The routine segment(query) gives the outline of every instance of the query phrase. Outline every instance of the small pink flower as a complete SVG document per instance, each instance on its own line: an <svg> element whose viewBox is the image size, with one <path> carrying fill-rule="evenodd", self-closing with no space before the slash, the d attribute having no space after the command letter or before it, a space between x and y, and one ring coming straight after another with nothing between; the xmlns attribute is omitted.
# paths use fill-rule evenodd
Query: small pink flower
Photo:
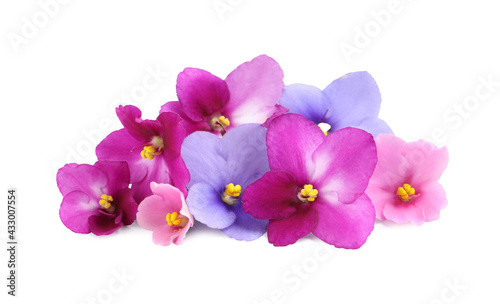
<svg viewBox="0 0 500 304"><path fill-rule="evenodd" d="M187 207L183 193L178 189L168 184L158 184L152 181L150 185L153 194L143 200L138 209L137 218L139 225L145 229L153 231L153 242L158 245L168 246L172 243L178 245L182 244L184 238L186 233L194 224L194 220Z"/></svg>
<svg viewBox="0 0 500 304"><path fill-rule="evenodd" d="M438 148L433 144L424 140L407 143L393 135L381 134L376 139L378 158L378 163L366 191L375 206L377 218L383 220L391 220L397 223L411 222L417 225L438 219L440 211L448 205L444 189L438 182L448 163L448 151L446 147Z"/></svg>

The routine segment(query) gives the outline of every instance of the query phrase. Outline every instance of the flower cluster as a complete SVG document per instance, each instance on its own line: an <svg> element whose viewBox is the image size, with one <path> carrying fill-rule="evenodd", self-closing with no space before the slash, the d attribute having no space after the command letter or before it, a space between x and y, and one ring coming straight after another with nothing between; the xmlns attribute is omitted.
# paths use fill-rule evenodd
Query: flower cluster
<svg viewBox="0 0 500 304"><path fill-rule="evenodd" d="M387 123L378 117L381 104L380 92L373 78L366 72L349 73L334 81L323 90L304 84L284 85L282 70L276 61L264 54L239 66L224 80L201 69L187 68L177 76L177 100L164 103L156 120L143 119L141 111L135 106L120 106L115 111L124 127L108 135L96 148L97 161L94 165L67 164L57 172L57 183L63 198L60 209L60 218L65 226L76 233L110 234L125 225L130 225L136 220L142 228L153 231L153 242L160 245L181 244L188 230L197 221L237 240L252 241L267 233L268 241L276 246L290 245L311 233L321 240L338 248L356 249L363 245L374 228L376 219L401 223L410 222L418 225L438 219L440 210L447 206L446 194L438 181L448 163L448 151L423 140L407 143L394 135Z"/></svg>

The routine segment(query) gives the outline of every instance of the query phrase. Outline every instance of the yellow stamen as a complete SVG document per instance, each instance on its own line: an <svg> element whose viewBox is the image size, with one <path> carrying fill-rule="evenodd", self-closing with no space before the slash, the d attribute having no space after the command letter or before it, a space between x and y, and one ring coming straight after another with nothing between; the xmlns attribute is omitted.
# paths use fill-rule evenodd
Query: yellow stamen
<svg viewBox="0 0 500 304"><path fill-rule="evenodd" d="M298 193L297 197L303 202L312 202L316 199L318 194L318 190L314 189L312 185L308 184L305 184L302 190Z"/></svg>
<svg viewBox="0 0 500 304"><path fill-rule="evenodd" d="M141 152L141 155L145 160L146 158L151 160L154 159L154 156L161 154L154 146L145 146Z"/></svg>
<svg viewBox="0 0 500 304"><path fill-rule="evenodd" d="M406 184L403 185L403 187L398 187L397 191L396 195L397 194L401 201L405 202L409 202L415 198L419 196L420 195L415 195L416 191L411 185L406 183Z"/></svg>
<svg viewBox="0 0 500 304"><path fill-rule="evenodd" d="M236 203L237 199L241 194L241 186L239 185L234 185L232 182L225 187L225 191L222 196L222 200L229 205L233 205Z"/></svg>
<svg viewBox="0 0 500 304"><path fill-rule="evenodd" d="M180 213L174 212L172 213L168 213L166 216L166 220L169 226L176 228L182 228L187 224L188 220L185 216L178 214Z"/></svg>
<svg viewBox="0 0 500 304"><path fill-rule="evenodd" d="M113 212L115 208L110 208L112 207L111 202L113 202L113 197L105 194L103 194L102 196L101 194L101 199L99 201L100 206L107 211Z"/></svg>
<svg viewBox="0 0 500 304"><path fill-rule="evenodd" d="M209 123L210 126L213 130L220 131L223 136L225 132L226 134L225 127L227 127L231 124L230 123L229 119L224 116L216 116L212 117Z"/></svg>
<svg viewBox="0 0 500 304"><path fill-rule="evenodd" d="M227 120L227 118L223 116L219 116L218 119L218 120L222 125L226 126L226 127L230 125L230 122L228 118Z"/></svg>

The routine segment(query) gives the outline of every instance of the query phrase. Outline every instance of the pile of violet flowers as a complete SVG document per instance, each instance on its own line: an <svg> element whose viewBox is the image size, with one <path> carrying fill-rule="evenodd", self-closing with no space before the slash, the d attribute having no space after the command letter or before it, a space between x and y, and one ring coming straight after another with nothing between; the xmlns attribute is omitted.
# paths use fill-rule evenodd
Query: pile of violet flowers
<svg viewBox="0 0 500 304"><path fill-rule="evenodd" d="M440 211L448 204L445 193L438 181L448 162L448 151L423 140L407 143L394 135L386 122L378 118L381 102L379 90L373 78L366 72L349 73L334 81L323 90L302 83L284 86L282 70L276 61L264 54L237 67L224 80L201 69L187 68L177 76L177 100L166 103L155 120L142 119L139 108L130 105L117 107L116 112L124 127L108 135L96 148L97 161L94 165L70 163L58 170L57 183L63 198L60 208L60 217L64 225L75 233L107 235L136 220L141 227L152 231L154 243L161 245L181 244L188 230L196 220L237 240L252 241L267 233L268 241L276 246L286 246L311 233L325 242L339 248L357 249L363 245L374 228L375 220L391 220L397 223L411 222L418 225L438 219Z"/></svg>

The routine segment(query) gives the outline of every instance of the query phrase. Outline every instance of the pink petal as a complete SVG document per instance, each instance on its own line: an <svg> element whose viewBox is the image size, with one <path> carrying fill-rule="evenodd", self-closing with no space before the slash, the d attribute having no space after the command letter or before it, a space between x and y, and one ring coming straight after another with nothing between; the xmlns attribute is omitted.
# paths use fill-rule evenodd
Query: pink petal
<svg viewBox="0 0 500 304"><path fill-rule="evenodd" d="M421 187L419 189L421 195L412 202L417 206L423 210L424 218L425 222L437 220L439 218L440 210L444 209L447 205L447 200L445 192L443 188L439 183L434 182L430 182L419 186Z"/></svg>
<svg viewBox="0 0 500 304"><path fill-rule="evenodd" d="M108 176L104 171L97 167L86 164L77 165L79 164L70 163L58 170L56 178L58 187L62 195L64 196L74 191L80 191L88 195L94 199L99 198L102 194L102 189L105 188L108 183Z"/></svg>
<svg viewBox="0 0 500 304"><path fill-rule="evenodd" d="M373 175L370 181L370 187L378 186L389 192L393 193L397 192L397 188L408 182L406 181L410 167L406 160L402 155L402 151L406 144L403 140L393 135L385 134L379 134L375 140L377 148L378 162ZM376 199L372 198L375 204ZM400 185L398 186L394 187L394 185ZM367 194L370 196L371 192Z"/></svg>
<svg viewBox="0 0 500 304"><path fill-rule="evenodd" d="M400 200L396 195L393 200L386 204L383 210L383 215L387 220L391 220L399 224L411 222L419 226L423 224L425 220L425 216L423 211L418 205L413 202L405 203Z"/></svg>
<svg viewBox="0 0 500 304"><path fill-rule="evenodd" d="M211 115L217 115L225 107L229 100L229 91L226 82L206 71L199 69L191 68L187 68L177 76L177 95L185 113L189 118L195 121L210 120Z"/></svg>
<svg viewBox="0 0 500 304"><path fill-rule="evenodd" d="M156 227L153 232L153 242L158 245L167 246L171 244L179 236L180 232L175 230L165 222L165 224L160 226Z"/></svg>
<svg viewBox="0 0 500 304"><path fill-rule="evenodd" d="M352 128L348 127L343 129L338 130L328 135L322 144L319 145L312 157L316 168L312 182L313 186L319 191L319 195L323 195L327 193L337 193L339 202L350 203L354 201L363 194L372 175L377 162L377 155L375 143L371 134L360 129Z"/></svg>
<svg viewBox="0 0 500 304"><path fill-rule="evenodd" d="M375 216L375 210L370 200L367 195L362 195L357 200L350 204L346 204L339 202L329 202L319 199L314 202L313 208L317 211L318 217L318 223L312 233L327 243L339 248L354 249L360 248L364 243L374 228Z"/></svg>
<svg viewBox="0 0 500 304"><path fill-rule="evenodd" d="M94 166L101 169L107 174L108 178L108 182L103 190L103 192L109 195L115 193L121 189L128 188L130 181L130 176L128 164L124 161L97 161Z"/></svg>
<svg viewBox="0 0 500 304"><path fill-rule="evenodd" d="M267 134L267 140L269 163L270 169L274 171L285 171L290 173L296 178L298 185L303 185L309 183L315 169L315 166L312 157L313 153L320 144L325 140L325 136L319 127L312 122L307 120L304 116L296 114L285 114L275 119L270 125Z"/></svg>
<svg viewBox="0 0 500 304"><path fill-rule="evenodd" d="M370 183L366 189L366 193L371 200L374 206L377 218L382 220L386 220L386 219L383 213L386 204L392 202L396 196L396 190L392 190L390 191L382 189L381 188Z"/></svg>
<svg viewBox="0 0 500 304"><path fill-rule="evenodd" d="M299 239L306 236L314 230L318 222L318 215L317 211L309 206L304 207L306 208L300 208L289 218L278 220L270 219L268 227L268 240L275 246L286 246L294 243Z"/></svg>
<svg viewBox="0 0 500 304"><path fill-rule="evenodd" d="M243 210L258 219L282 219L291 216L297 209L293 207L294 203L299 203L297 198L298 188L295 178L289 173L281 171L271 171L266 173L259 179L247 187L243 193L242 200Z"/></svg>
<svg viewBox="0 0 500 304"><path fill-rule="evenodd" d="M166 160L170 160L175 158L180 155L181 144L186 136L186 133L180 122L181 122L180 116L174 113L170 112L166 112L160 114L157 119L161 123L163 136L163 142L164 146L163 155Z"/></svg>
<svg viewBox="0 0 500 304"><path fill-rule="evenodd" d="M178 114L181 118L181 125L185 130L186 136L191 134L196 131L211 131L211 129L208 120L202 120L197 122L188 117L185 113L180 102L178 101L172 101L168 102L161 107L160 113L167 112L172 112Z"/></svg>
<svg viewBox="0 0 500 304"><path fill-rule="evenodd" d="M226 80L230 93L230 100L226 107L226 112L230 113L232 125L236 126L245 123L263 123L276 111L274 106L278 104L281 93L284 86L283 79L283 72L278 63L273 59L265 55L260 55L249 62L243 63L227 76Z"/></svg>
<svg viewBox="0 0 500 304"><path fill-rule="evenodd" d="M404 147L401 152L413 169L412 177L409 183L416 186L421 183L432 182L437 182L446 168L448 163L448 151L446 147L438 148L431 142L423 140L407 143Z"/></svg>
<svg viewBox="0 0 500 304"><path fill-rule="evenodd" d="M181 209L183 200L184 200L182 193L176 188L167 184L158 184L154 182L150 183L151 189L154 194L145 198L140 204L138 208L137 219L139 225L145 229L149 230L153 230L160 226L164 225L166 223L166 216L168 213L179 212Z"/></svg>
<svg viewBox="0 0 500 304"><path fill-rule="evenodd" d="M141 117L142 114L139 108L131 105L124 106L119 106L116 110L117 115L124 127L131 136L135 139L140 142L146 143L150 141L153 137L161 134L161 128L160 124L156 121L152 120L143 120Z"/></svg>

